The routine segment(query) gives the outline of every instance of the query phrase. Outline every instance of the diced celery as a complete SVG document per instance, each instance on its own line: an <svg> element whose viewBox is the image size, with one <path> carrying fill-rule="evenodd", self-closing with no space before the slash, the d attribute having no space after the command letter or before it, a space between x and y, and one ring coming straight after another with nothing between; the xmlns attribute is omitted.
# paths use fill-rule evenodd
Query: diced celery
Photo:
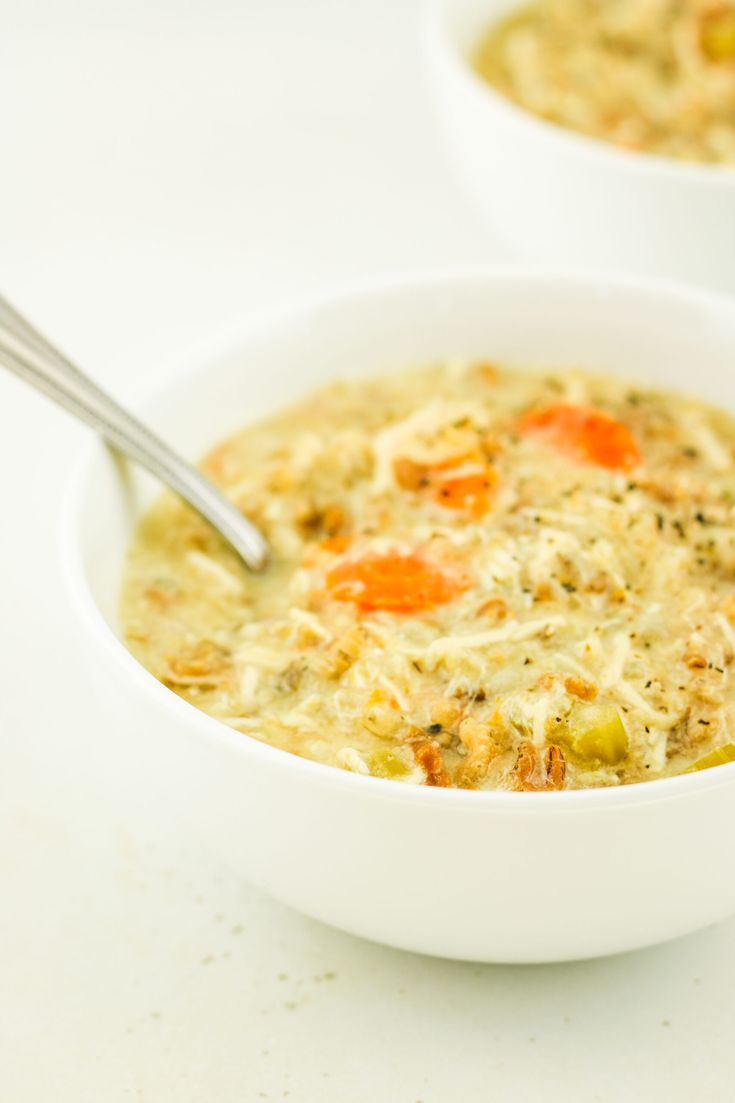
<svg viewBox="0 0 735 1103"><path fill-rule="evenodd" d="M629 747L627 733L617 708L612 705L599 704L575 709L569 721L569 736L572 748L575 754L584 759L602 762L609 765L615 765L627 756Z"/></svg>
<svg viewBox="0 0 735 1103"><path fill-rule="evenodd" d="M406 775L410 771L407 766L393 751L386 749L379 749L370 756L370 768L373 775L378 777L395 779Z"/></svg>
<svg viewBox="0 0 735 1103"><path fill-rule="evenodd" d="M728 743L717 747L704 756L693 763L685 772L692 772L707 769L730 762L735 761L735 743Z"/></svg>
<svg viewBox="0 0 735 1103"><path fill-rule="evenodd" d="M703 50L709 59L715 62L729 61L735 58L735 11L722 10L711 14L705 18L701 28L701 42Z"/></svg>

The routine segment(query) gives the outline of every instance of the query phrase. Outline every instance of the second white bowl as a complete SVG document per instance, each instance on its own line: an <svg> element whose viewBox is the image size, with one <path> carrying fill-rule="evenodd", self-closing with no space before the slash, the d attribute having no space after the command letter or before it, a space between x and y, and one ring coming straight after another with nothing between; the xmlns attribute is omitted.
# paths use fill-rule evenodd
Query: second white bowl
<svg viewBox="0 0 735 1103"><path fill-rule="evenodd" d="M647 273L700 282L724 290L735 291L735 168L685 163L648 154L627 152L546 122L512 104L475 73L469 59L489 25L518 4L516 0L431 0L426 13L425 40L430 79L446 145L465 192L495 236L526 260L602 267L614 270Z"/></svg>

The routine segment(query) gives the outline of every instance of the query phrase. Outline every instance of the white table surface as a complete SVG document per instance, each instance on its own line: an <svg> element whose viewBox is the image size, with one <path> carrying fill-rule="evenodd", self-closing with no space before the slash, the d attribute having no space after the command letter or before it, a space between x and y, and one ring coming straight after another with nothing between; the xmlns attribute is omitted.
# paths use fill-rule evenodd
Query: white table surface
<svg viewBox="0 0 735 1103"><path fill-rule="evenodd" d="M735 1099L735 921L650 951L592 963L522 968L465 965L419 958L364 943L302 918L250 888L203 846L194 824L172 819L165 776L141 776L138 761L106 743L105 720L86 693L89 673L77 660L76 629L65 603L56 547L59 495L86 432L13 379L0 374L0 1099L5 1103L249 1103L260 1099L296 1103L587 1103L729 1101ZM105 384L123 397L151 370L245 314L316 286L389 270L494 259L498 254L460 202L442 160L422 81L413 3L396 0L198 0L46 0L23 4L0 0L0 103L3 107L0 170L0 281L3 288Z"/></svg>

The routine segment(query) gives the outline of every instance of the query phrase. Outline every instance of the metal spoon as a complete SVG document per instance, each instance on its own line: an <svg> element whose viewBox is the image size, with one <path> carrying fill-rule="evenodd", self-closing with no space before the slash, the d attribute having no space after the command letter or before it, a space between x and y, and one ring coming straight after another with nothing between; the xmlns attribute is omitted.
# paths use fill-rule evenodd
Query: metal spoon
<svg viewBox="0 0 735 1103"><path fill-rule="evenodd" d="M262 535L212 483L121 407L80 371L6 301L0 296L0 363L94 428L115 448L143 467L173 490L215 528L252 570L257 571L265 566L268 556L268 547Z"/></svg>

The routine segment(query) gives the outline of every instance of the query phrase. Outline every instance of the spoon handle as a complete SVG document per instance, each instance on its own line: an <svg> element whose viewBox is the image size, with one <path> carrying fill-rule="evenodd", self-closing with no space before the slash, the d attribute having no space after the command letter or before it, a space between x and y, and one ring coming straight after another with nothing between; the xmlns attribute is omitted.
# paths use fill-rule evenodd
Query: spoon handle
<svg viewBox="0 0 735 1103"><path fill-rule="evenodd" d="M252 570L260 570L267 562L268 548L261 534L213 484L118 404L77 368L7 302L0 297L0 363L94 428L112 445L170 487L218 531Z"/></svg>

